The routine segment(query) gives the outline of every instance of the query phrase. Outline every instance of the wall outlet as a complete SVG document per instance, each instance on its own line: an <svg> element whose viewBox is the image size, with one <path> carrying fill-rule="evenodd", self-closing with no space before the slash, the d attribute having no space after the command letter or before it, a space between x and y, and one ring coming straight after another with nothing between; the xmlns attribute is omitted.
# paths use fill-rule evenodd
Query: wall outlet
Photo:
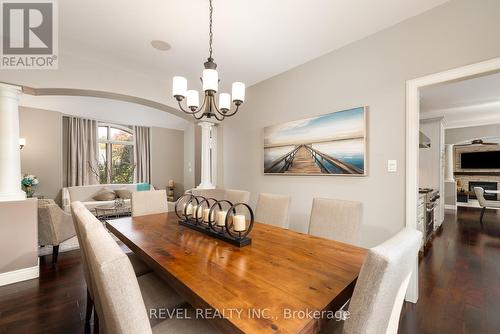
<svg viewBox="0 0 500 334"><path fill-rule="evenodd" d="M390 172L397 172L397 160L388 160L387 163L387 171Z"/></svg>

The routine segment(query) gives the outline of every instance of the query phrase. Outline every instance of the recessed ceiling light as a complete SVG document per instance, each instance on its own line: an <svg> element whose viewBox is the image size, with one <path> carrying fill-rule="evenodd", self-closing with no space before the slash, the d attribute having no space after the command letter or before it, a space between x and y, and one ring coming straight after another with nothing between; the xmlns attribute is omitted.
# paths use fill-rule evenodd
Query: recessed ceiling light
<svg viewBox="0 0 500 334"><path fill-rule="evenodd" d="M152 40L151 43L152 47L158 50L162 51L166 51L170 49L171 49L171 45L164 41L160 40Z"/></svg>

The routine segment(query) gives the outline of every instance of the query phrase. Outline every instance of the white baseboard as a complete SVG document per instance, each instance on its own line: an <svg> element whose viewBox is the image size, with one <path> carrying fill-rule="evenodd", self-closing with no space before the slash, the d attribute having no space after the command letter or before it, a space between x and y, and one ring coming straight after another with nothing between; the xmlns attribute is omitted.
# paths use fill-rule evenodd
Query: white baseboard
<svg viewBox="0 0 500 334"><path fill-rule="evenodd" d="M456 211L457 209L456 205L445 205L445 209L447 210L451 210Z"/></svg>
<svg viewBox="0 0 500 334"><path fill-rule="evenodd" d="M38 278L39 276L39 259L36 266L31 267L3 273L0 273L0 286L2 286L19 282L31 279Z"/></svg>

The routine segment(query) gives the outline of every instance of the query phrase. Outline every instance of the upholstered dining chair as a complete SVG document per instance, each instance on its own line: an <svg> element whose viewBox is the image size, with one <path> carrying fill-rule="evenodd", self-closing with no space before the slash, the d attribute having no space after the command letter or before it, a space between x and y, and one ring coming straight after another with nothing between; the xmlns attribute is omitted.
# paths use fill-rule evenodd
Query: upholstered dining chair
<svg viewBox="0 0 500 334"><path fill-rule="evenodd" d="M131 259L136 255L125 254L103 226L101 222L94 217L91 212L87 210L81 202L72 202L71 209L75 217L76 228L81 248L82 260L84 276L87 286L87 302L85 322L85 326L89 328L92 311L97 315L95 311L99 312L100 302L95 286L95 278L91 270L88 258L89 254L87 235L90 231L98 230L107 236L107 241L113 243L128 259L131 265L139 283L144 302L149 308L160 308L171 309L179 305L183 304L183 300L149 269L149 273L138 275L137 269L133 267L134 263ZM94 326L99 328L98 318L96 315ZM159 319L152 319L153 324Z"/></svg>
<svg viewBox="0 0 500 334"><path fill-rule="evenodd" d="M345 322L343 332L347 334L356 333L375 333L396 334L398 330L399 319L406 292L412 272L413 266L417 258L422 238L422 233L416 230L405 228L387 241L369 250L363 264L350 302L349 309L350 316Z"/></svg>
<svg viewBox="0 0 500 334"><path fill-rule="evenodd" d="M256 215L255 220L258 222L267 224L279 227L288 228L289 222L289 216L290 196L273 194L264 193L260 193L258 199L256 207Z"/></svg>
<svg viewBox="0 0 500 334"><path fill-rule="evenodd" d="M212 198L218 200L227 200L234 204L239 203L243 203L248 204L250 197L250 192L244 190L228 189L217 188L215 189L192 189L191 194L198 196L202 196L208 198Z"/></svg>
<svg viewBox="0 0 500 334"><path fill-rule="evenodd" d="M52 259L53 264L57 263L60 242L61 243L75 236L76 233L74 227L73 220L71 214L65 213L52 199L38 200L38 245L41 246L52 245L53 248Z"/></svg>
<svg viewBox="0 0 500 334"><path fill-rule="evenodd" d="M138 216L163 213L168 212L167 194L165 190L157 190L153 191L144 191L132 192L131 204L132 208L132 217Z"/></svg>
<svg viewBox="0 0 500 334"><path fill-rule="evenodd" d="M100 300L100 306L97 310L99 314L99 318L103 319L103 323L106 333L120 334L153 333L216 333L215 329L208 323L199 319L167 319L154 324L148 315L149 306L145 303L143 291L126 256L107 234L98 228L88 232L87 237L90 267L95 279L95 287Z"/></svg>
<svg viewBox="0 0 500 334"><path fill-rule="evenodd" d="M243 190L230 189L226 189L225 192L225 199L233 203L234 204L239 203L243 203L248 204L250 199L250 192Z"/></svg>
<svg viewBox="0 0 500 334"><path fill-rule="evenodd" d="M319 198L314 198L313 201L309 225L309 234L351 244L359 244L359 231L361 223L362 211L362 206L360 202L333 199Z"/></svg>
<svg viewBox="0 0 500 334"><path fill-rule="evenodd" d="M485 212L488 207L491 208L500 208L500 202L496 201L494 201L486 200L484 196L484 189L480 187L474 187L474 191L479 203L479 204L482 208L480 216L480 224L482 229L483 227L483 219Z"/></svg>

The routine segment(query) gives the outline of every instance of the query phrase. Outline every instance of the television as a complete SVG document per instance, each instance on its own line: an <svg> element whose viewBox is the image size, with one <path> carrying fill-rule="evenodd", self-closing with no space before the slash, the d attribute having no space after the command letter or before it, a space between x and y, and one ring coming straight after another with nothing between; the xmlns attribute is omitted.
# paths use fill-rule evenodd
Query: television
<svg viewBox="0 0 500 334"><path fill-rule="evenodd" d="M491 151L473 152L461 153L461 169L500 169L500 150L496 151Z"/></svg>

